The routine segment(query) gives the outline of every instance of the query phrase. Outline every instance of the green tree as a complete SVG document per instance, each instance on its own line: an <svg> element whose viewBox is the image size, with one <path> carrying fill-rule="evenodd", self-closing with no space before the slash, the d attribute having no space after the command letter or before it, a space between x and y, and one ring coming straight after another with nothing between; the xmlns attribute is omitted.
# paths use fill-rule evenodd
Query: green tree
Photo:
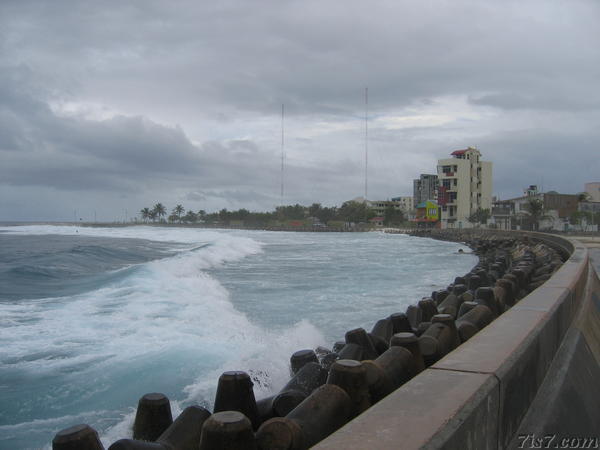
<svg viewBox="0 0 600 450"><path fill-rule="evenodd" d="M313 203L312 205L308 207L308 213L310 217L318 217L322 210L322 205L319 203Z"/></svg>
<svg viewBox="0 0 600 450"><path fill-rule="evenodd" d="M314 203L308 207L308 214L310 217L314 217L318 218L320 222L325 224L336 217L337 211L337 207L324 207L319 203Z"/></svg>
<svg viewBox="0 0 600 450"><path fill-rule="evenodd" d="M490 211L491 210L487 209L478 208L475 212L471 214L467 220L472 223L481 224L485 225L489 219L490 217Z"/></svg>
<svg viewBox="0 0 600 450"><path fill-rule="evenodd" d="M230 216L230 212L225 208L224 208L219 211L218 216L219 221L226 225L229 224Z"/></svg>
<svg viewBox="0 0 600 450"><path fill-rule="evenodd" d="M162 217L166 215L166 209L164 205L163 206L160 202L153 206L153 211L155 214L155 218L156 216L159 220L159 222L162 218Z"/></svg>
<svg viewBox="0 0 600 450"><path fill-rule="evenodd" d="M181 222L181 217L185 210L183 206L181 204L177 204L175 208L173 208L172 213L173 214L177 217L178 221Z"/></svg>
<svg viewBox="0 0 600 450"><path fill-rule="evenodd" d="M197 214L195 213L191 210L190 209L182 219L184 223L193 223L197 222L198 218Z"/></svg>
<svg viewBox="0 0 600 450"><path fill-rule="evenodd" d="M289 205L276 207L275 213L276 213L278 219L282 221L285 220L301 220L307 217L308 212L308 208L298 204L293 205Z"/></svg>
<svg viewBox="0 0 600 450"><path fill-rule="evenodd" d="M539 199L534 198L527 201L525 205L525 209L529 216L528 217L530 221L532 226L532 230L536 231L539 230L539 223L541 220L551 218L551 216L547 215L545 209L543 201Z"/></svg>
<svg viewBox="0 0 600 450"><path fill-rule="evenodd" d="M394 225L398 225L404 221L404 216L403 212L399 209L395 208L393 204L388 204L384 212L384 225L389 226Z"/></svg>
<svg viewBox="0 0 600 450"><path fill-rule="evenodd" d="M577 194L578 200L578 202L587 202L591 201L591 195L587 192L583 191L585 192L580 192Z"/></svg>
<svg viewBox="0 0 600 450"><path fill-rule="evenodd" d="M145 207L140 212L141 216L145 223L146 223L151 216L151 211L149 208Z"/></svg>
<svg viewBox="0 0 600 450"><path fill-rule="evenodd" d="M350 201L344 202L338 211L338 218L343 221L348 222L360 223L361 222L366 222L376 216L376 213L363 202Z"/></svg>

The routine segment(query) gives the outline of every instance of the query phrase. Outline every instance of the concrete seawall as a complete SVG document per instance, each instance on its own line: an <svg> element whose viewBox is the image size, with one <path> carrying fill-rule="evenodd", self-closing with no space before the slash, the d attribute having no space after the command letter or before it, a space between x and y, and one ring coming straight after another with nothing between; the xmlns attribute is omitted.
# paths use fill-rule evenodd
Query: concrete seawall
<svg viewBox="0 0 600 450"><path fill-rule="evenodd" d="M559 237L534 233L497 233L502 236L524 236L538 239L571 256L552 277L472 338L320 443L315 448L323 449L462 448L470 449L529 448L535 438L563 448L563 439L598 438L600 418L600 282L590 262L587 249L580 243ZM598 448L598 440L592 442L590 448Z"/></svg>

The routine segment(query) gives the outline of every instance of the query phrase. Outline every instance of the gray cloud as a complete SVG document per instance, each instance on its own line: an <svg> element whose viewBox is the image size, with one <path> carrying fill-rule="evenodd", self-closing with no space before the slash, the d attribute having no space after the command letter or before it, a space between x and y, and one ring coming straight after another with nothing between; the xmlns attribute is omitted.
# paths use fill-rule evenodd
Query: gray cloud
<svg viewBox="0 0 600 450"><path fill-rule="evenodd" d="M333 3L264 1L257 3L229 0L212 4L188 0L166 4L162 1L85 3L52 1L3 1L0 5L0 201L0 219L68 217L77 202L93 203L109 218L111 209L134 210L152 202L188 202L193 209L250 207L265 210L279 204L280 107L286 104L286 201L335 203L363 194L363 87L369 86L370 114L370 193L381 198L411 193L413 176L435 170L436 160L465 145L478 145L485 157L495 163L495 192L502 197L518 195L522 187L535 181L565 192L577 192L598 174L595 156L600 143L596 125L600 119L600 53L599 4L593 0L508 2L466 0L432 5L403 1L382 1L367 5L357 0ZM54 216L38 203L42 190L56 203Z"/></svg>

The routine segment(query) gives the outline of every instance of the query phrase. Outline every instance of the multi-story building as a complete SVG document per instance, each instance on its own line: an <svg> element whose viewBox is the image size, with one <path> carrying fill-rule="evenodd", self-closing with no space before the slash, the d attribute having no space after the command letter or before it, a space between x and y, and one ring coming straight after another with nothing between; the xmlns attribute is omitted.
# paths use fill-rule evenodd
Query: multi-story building
<svg viewBox="0 0 600 450"><path fill-rule="evenodd" d="M591 182L589 183L585 183L584 188L585 192L586 192L590 195L591 199L591 201L596 202L600 202L600 182Z"/></svg>
<svg viewBox="0 0 600 450"><path fill-rule="evenodd" d="M451 153L452 158L439 160L437 169L439 182L438 195L438 203L441 207L441 228L467 228L474 226L467 219L479 209L490 209L492 202L492 162L481 161L481 154L476 148L468 147L467 149L455 151Z"/></svg>
<svg viewBox="0 0 600 450"><path fill-rule="evenodd" d="M561 194L555 191L539 192L536 185L531 185L523 191L525 195L519 197L495 202L492 209L492 222L499 229L556 230L566 230L565 226L574 212L585 209L584 202L578 202L578 196L571 194ZM532 200L541 202L542 209L536 223L532 222L530 209ZM594 202L586 202L591 204Z"/></svg>
<svg viewBox="0 0 600 450"><path fill-rule="evenodd" d="M434 228L439 226L439 213L440 209L438 205L434 202L430 200L426 200L416 206L416 212L415 217L413 221L418 228Z"/></svg>
<svg viewBox="0 0 600 450"><path fill-rule="evenodd" d="M413 209L412 197L408 196L404 196L400 197L396 197L389 200L368 200L367 203L369 208L373 209L378 216L384 216L387 208L391 206L396 210L402 211L406 215L410 213Z"/></svg>
<svg viewBox="0 0 600 450"><path fill-rule="evenodd" d="M435 202L437 201L438 183L438 176L434 174L421 174L419 179L413 179L413 205L418 205L429 200Z"/></svg>
<svg viewBox="0 0 600 450"><path fill-rule="evenodd" d="M406 214L407 214L411 213L414 209L415 205L413 197L409 196L400 196L396 197L393 197L390 201L395 202L400 205L400 209Z"/></svg>

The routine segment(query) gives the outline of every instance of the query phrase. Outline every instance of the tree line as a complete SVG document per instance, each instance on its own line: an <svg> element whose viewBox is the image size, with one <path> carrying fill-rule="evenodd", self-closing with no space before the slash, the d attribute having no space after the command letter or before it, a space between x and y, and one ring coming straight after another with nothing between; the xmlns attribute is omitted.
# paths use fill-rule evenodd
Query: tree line
<svg viewBox="0 0 600 450"><path fill-rule="evenodd" d="M208 213L203 210L195 211L186 209L180 204L176 205L167 216L167 208L161 203L157 203L152 208L146 207L140 210L140 217L145 223L152 222L185 223L192 224L197 223L230 225L263 226L287 224L315 226L336 225L350 223L367 223L376 216L376 212L365 203L354 201L347 201L340 206L326 207L317 202L307 207L299 204L279 206L272 211L266 212L252 212L244 208L231 211L225 208L213 213ZM404 213L392 207L385 210L384 225L400 225L405 221Z"/></svg>

